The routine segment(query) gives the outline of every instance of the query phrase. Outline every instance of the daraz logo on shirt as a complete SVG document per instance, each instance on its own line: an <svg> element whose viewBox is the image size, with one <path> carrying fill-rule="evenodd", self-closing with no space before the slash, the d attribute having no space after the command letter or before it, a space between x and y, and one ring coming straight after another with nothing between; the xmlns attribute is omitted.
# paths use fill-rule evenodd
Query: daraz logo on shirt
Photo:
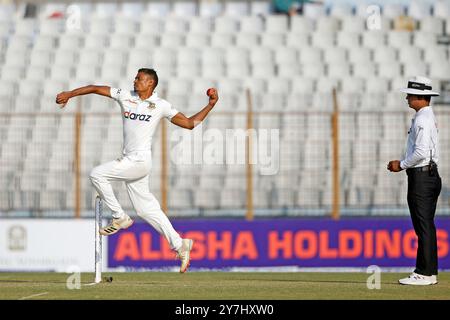
<svg viewBox="0 0 450 320"><path fill-rule="evenodd" d="M124 118L132 120L136 120L149 122L151 117L151 115L139 114L134 113L129 111L125 111L124 114Z"/></svg>

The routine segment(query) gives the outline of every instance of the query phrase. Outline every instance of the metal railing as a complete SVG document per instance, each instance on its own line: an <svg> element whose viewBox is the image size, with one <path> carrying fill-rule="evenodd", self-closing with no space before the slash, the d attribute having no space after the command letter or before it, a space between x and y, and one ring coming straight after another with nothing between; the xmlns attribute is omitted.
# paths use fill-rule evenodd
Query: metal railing
<svg viewBox="0 0 450 320"><path fill-rule="evenodd" d="M153 166L149 186L168 214L183 216L239 216L251 219L255 216L333 215L335 219L342 215L408 214L406 198L406 177L404 173L392 174L385 169L389 160L400 158L405 144L408 126L412 114L408 111L376 112L352 111L316 112L263 112L252 109L248 112L214 111L202 125L191 131L180 129L164 120L153 140ZM43 215L80 216L89 215L94 204L95 192L88 178L93 167L120 156L122 137L120 112L72 112L62 113L0 113L0 211L5 215ZM450 137L449 132L450 110L435 107L436 118L440 124L441 159L439 164L443 187L437 211L448 215L450 192L447 182L450 177ZM119 200L127 210L133 210L123 184L113 183Z"/></svg>

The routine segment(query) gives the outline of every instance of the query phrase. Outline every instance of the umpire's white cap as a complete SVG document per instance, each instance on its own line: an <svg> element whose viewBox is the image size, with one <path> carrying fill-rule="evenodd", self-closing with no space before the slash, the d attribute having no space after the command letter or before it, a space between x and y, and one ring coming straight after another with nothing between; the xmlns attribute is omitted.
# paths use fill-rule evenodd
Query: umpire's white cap
<svg viewBox="0 0 450 320"><path fill-rule="evenodd" d="M409 79L407 87L400 90L402 92L413 95L439 96L439 93L432 91L431 80L428 78L420 76L416 76L410 79Z"/></svg>

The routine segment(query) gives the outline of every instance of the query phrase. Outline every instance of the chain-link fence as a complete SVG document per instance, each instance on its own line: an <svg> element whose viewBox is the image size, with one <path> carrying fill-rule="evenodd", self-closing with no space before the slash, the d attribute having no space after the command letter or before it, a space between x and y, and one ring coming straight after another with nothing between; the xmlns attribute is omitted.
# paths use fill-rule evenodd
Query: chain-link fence
<svg viewBox="0 0 450 320"><path fill-rule="evenodd" d="M213 112L202 125L192 131L181 129L165 121L163 125L167 126L167 164L162 163L163 144L159 128L153 140L152 170L150 177L150 189L158 199L162 199L161 172L167 169L167 207L170 215L185 216L245 216L248 202L247 181L250 173L253 178L253 204L256 216L329 215L333 203L333 140L339 144L339 203L342 215L408 214L406 196L407 186L405 173L389 173L385 167L389 160L400 159L404 150L407 133L413 113L407 111L373 112L354 112L344 111L339 114L339 138L334 140L330 112L258 112L253 113L253 129L247 130L247 114L243 112ZM58 114L4 113L0 115L0 211L7 216L73 216L76 202L76 175L80 180L80 203L81 215L91 215L96 193L89 181L89 173L95 166L121 157L122 129L120 114L91 112L81 114L80 135L76 135L76 114L67 112ZM450 190L446 184L450 177L449 157L450 147L450 112L444 108L434 108L440 127L440 142L441 156L439 168L443 181L443 187L437 211L448 215ZM116 196L128 212L134 213L123 183L113 182ZM246 164L246 137L250 134L252 138L253 153L251 171ZM77 140L79 144L79 171L75 170Z"/></svg>

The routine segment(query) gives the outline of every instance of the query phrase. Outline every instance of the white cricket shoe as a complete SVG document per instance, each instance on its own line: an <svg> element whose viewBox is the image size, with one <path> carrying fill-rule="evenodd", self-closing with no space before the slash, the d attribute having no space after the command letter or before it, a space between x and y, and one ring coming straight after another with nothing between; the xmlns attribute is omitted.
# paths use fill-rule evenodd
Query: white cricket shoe
<svg viewBox="0 0 450 320"><path fill-rule="evenodd" d="M194 241L191 239L183 239L181 248L178 250L177 254L177 258L181 260L180 273L185 273L187 270L190 264L190 252L192 249Z"/></svg>
<svg viewBox="0 0 450 320"><path fill-rule="evenodd" d="M436 275L428 276L421 275L414 272L408 277L399 280L399 283L405 285L430 285L437 284L437 279Z"/></svg>
<svg viewBox="0 0 450 320"><path fill-rule="evenodd" d="M438 283L437 279L437 275L432 275L430 281L431 279L432 284L437 284Z"/></svg>
<svg viewBox="0 0 450 320"><path fill-rule="evenodd" d="M126 214L124 214L123 217L119 218L112 218L111 222L106 226L100 229L99 233L102 235L107 236L112 235L116 233L121 229L126 229L132 225L134 221Z"/></svg>

